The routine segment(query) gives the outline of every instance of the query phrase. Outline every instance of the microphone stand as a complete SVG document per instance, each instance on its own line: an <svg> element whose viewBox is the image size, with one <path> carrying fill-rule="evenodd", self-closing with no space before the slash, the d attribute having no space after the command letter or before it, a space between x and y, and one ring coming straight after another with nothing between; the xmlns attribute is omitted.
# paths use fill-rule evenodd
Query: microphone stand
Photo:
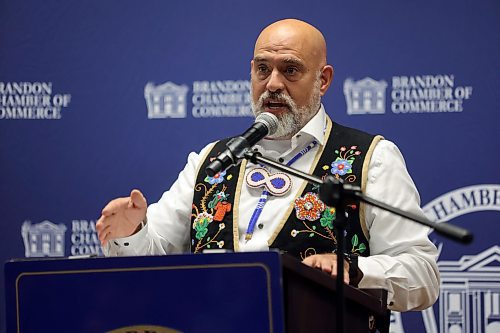
<svg viewBox="0 0 500 333"><path fill-rule="evenodd" d="M346 184L332 176L328 176L323 180L316 176L305 173L282 164L264 157L259 152L255 152L250 149L246 149L243 154L244 158L256 164L259 163L270 166L276 169L300 178L320 187L320 199L327 205L336 209L336 219L334 224L337 240L337 258L336 299L337 305L336 326L337 332L344 333L344 313L345 309L344 298L344 236L347 224L345 213L345 204L348 199L355 199L390 212L413 221L432 228L439 234L456 241L466 244L471 242L473 238L472 233L466 229L443 222L438 224L416 214L404 211L367 196L362 193L359 187Z"/></svg>

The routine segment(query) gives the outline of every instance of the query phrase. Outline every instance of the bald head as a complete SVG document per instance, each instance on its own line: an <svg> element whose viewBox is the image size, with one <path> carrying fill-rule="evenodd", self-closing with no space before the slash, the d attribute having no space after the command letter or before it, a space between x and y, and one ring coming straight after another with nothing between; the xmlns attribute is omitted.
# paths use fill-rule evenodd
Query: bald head
<svg viewBox="0 0 500 333"><path fill-rule="evenodd" d="M276 115L280 121L277 133L274 138L289 139L305 126L310 119L319 111L321 104L321 98L327 91L332 81L333 75L333 67L327 64L326 53L326 42L321 32L310 24L294 19L286 19L274 23L265 28L260 34L255 45L254 54L251 64L251 80L253 107L254 113L270 112Z"/></svg>
<svg viewBox="0 0 500 333"><path fill-rule="evenodd" d="M325 38L319 30L306 22L295 19L285 19L273 23L266 27L260 34L256 42L254 52L254 56L264 51L285 52L292 50L299 52L315 69L319 69L327 64L327 51Z"/></svg>

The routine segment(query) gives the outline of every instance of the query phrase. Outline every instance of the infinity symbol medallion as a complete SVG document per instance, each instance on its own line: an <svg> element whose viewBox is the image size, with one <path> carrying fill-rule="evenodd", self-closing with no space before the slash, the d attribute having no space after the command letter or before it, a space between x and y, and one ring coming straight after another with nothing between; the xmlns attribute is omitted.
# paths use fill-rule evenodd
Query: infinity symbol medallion
<svg viewBox="0 0 500 333"><path fill-rule="evenodd" d="M290 189L292 184L292 180L287 174L279 172L278 173L270 174L266 169L262 168L255 168L247 174L246 182L249 187L254 188L265 187L268 192L276 196L282 196L287 193Z"/></svg>

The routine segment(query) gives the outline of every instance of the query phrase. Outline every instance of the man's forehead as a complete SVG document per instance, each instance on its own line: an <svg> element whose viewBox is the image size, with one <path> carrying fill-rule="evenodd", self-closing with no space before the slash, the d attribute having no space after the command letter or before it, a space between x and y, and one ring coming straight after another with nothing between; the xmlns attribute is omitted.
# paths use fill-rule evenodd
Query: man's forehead
<svg viewBox="0 0 500 333"><path fill-rule="evenodd" d="M309 47L307 39L302 33L294 31L288 30L281 30L279 31L273 30L266 33L262 33L257 40L255 44L254 53L255 54L263 52L290 53L298 53L302 52Z"/></svg>
<svg viewBox="0 0 500 333"><path fill-rule="evenodd" d="M318 60L318 50L308 42L297 36L290 36L286 39L258 41L254 50L254 62L265 61L269 62L292 63L304 65L315 65Z"/></svg>
<svg viewBox="0 0 500 333"><path fill-rule="evenodd" d="M263 58L261 56L284 59L283 55L288 55L288 58L294 58L300 62L311 64L317 64L326 63L326 45L321 32L314 27L302 21L286 19L272 24L264 29L256 40L254 51L254 62L258 58Z"/></svg>

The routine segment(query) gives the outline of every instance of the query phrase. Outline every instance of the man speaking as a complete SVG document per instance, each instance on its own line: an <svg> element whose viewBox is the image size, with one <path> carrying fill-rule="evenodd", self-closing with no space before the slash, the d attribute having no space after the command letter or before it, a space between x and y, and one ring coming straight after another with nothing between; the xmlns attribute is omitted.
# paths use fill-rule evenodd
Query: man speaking
<svg viewBox="0 0 500 333"><path fill-rule="evenodd" d="M333 231L336 210L320 201L318 188L297 178L264 166L244 161L234 167L209 175L205 171L214 161L230 158L227 148L229 138L207 145L199 154L191 153L186 165L173 185L158 202L148 206L141 191L134 190L126 197L113 200L104 209L96 227L107 255L135 255L201 252L207 249L226 249L236 251L265 251L275 247L298 258L305 264L336 276L336 238ZM401 209L423 216L418 192L407 171L403 157L396 146L388 140L337 124L331 120L320 101L333 80L334 68L327 63L327 47L322 33L310 24L294 19L286 19L271 24L261 32L256 42L251 67L252 104L255 115L269 116L272 130L252 147L266 157L319 177L331 175L349 184L360 186L364 194ZM345 282L364 288L383 288L388 290L388 305L390 309L400 311L423 309L432 305L437 298L439 287L439 274L436 263L437 250L427 237L429 229L377 208L357 203L350 206L346 237L347 251L357 262L357 269L349 269L355 262L345 264Z"/></svg>

